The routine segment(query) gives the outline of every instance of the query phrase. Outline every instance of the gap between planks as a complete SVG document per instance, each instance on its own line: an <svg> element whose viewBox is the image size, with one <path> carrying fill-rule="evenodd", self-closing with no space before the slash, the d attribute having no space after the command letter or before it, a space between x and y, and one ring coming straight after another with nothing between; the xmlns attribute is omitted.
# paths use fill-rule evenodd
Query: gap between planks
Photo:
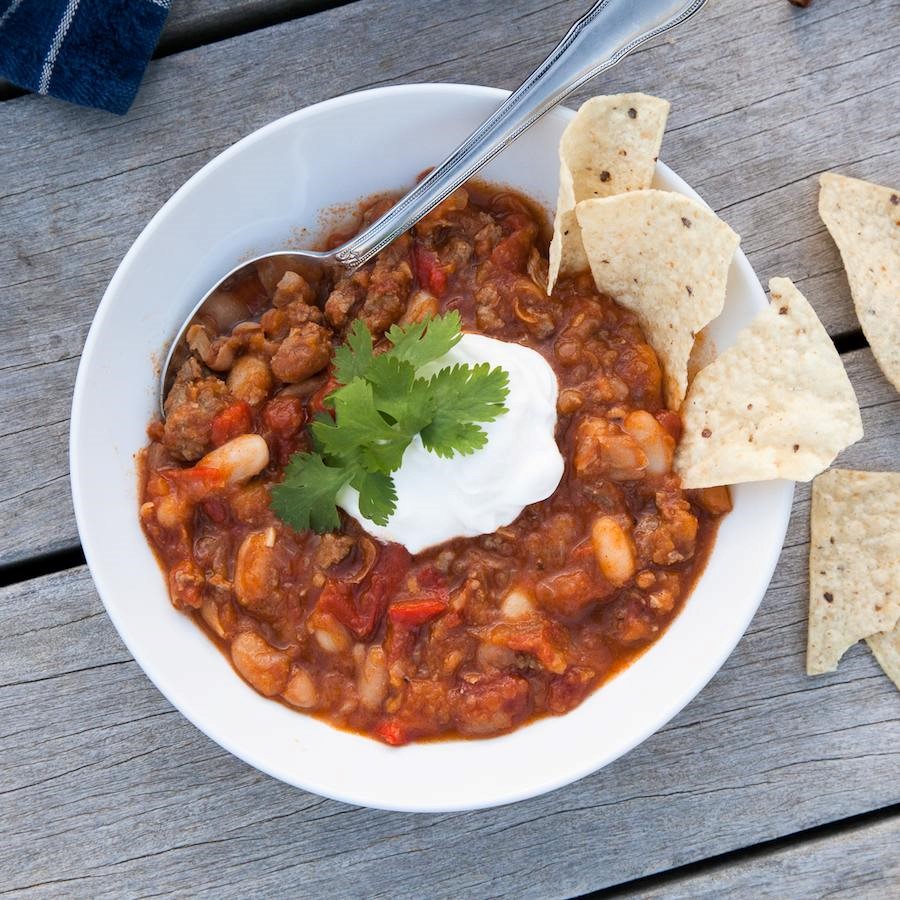
<svg viewBox="0 0 900 900"><path fill-rule="evenodd" d="M690 897L697 900L716 884L722 889L721 881L738 871L770 870L774 859L801 854L814 864L817 850L846 842L859 834L882 830L896 833L900 823L900 804L893 804L885 807L799 831L783 837L761 842L659 873L609 887L582 896L581 900L638 900L673 899L677 897ZM884 849L885 863L890 852L889 847ZM823 890L824 884L809 885Z"/></svg>

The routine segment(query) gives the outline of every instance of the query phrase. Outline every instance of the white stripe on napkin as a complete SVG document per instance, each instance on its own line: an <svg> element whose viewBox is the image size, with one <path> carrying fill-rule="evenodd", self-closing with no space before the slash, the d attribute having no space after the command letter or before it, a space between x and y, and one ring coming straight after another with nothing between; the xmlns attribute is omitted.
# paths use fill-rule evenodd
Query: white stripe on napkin
<svg viewBox="0 0 900 900"><path fill-rule="evenodd" d="M38 92L43 95L47 94L54 66L64 39L70 27L76 11L81 0L69 0L67 7L57 29L43 65L41 77L38 88Z"/></svg>

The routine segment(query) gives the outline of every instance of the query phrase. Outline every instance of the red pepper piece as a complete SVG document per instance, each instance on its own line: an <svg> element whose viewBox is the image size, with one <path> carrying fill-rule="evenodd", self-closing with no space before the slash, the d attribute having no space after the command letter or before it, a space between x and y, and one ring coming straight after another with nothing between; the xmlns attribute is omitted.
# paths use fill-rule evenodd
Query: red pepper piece
<svg viewBox="0 0 900 900"><path fill-rule="evenodd" d="M251 407L244 401L237 401L224 409L213 418L211 426L210 438L215 447L220 446L237 436L251 432L253 423Z"/></svg>
<svg viewBox="0 0 900 900"><path fill-rule="evenodd" d="M414 246L413 260L416 277L421 286L437 297L441 297L446 289L447 279L447 270L441 266L437 254L418 244Z"/></svg>
<svg viewBox="0 0 900 900"><path fill-rule="evenodd" d="M392 746L400 746L409 742L410 738L405 728L395 719L387 719L379 723L374 730L376 735L384 742Z"/></svg>
<svg viewBox="0 0 900 900"><path fill-rule="evenodd" d="M388 609L388 618L392 622L410 627L420 626L436 618L446 612L448 605L445 592L433 591L429 595L396 601Z"/></svg>

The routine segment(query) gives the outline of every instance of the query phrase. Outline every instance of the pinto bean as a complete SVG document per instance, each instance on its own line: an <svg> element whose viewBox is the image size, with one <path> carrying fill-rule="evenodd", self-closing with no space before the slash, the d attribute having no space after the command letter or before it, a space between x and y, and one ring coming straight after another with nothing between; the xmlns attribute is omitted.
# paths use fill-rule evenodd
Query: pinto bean
<svg viewBox="0 0 900 900"><path fill-rule="evenodd" d="M287 685L290 668L290 660L286 653L273 647L260 635L253 631L246 631L238 635L231 644L231 654L233 663L240 674L258 691L266 696L273 696L282 692Z"/></svg>
<svg viewBox="0 0 900 900"><path fill-rule="evenodd" d="M314 708L318 701L318 694L315 682L309 673L301 667L295 666L292 671L283 695L284 699L293 706L304 709Z"/></svg>
<svg viewBox="0 0 900 900"><path fill-rule="evenodd" d="M275 537L275 529L271 527L263 531L253 532L245 537L237 553L233 583L234 591L239 602L244 606L251 609L268 600L277 587L277 574L273 549Z"/></svg>
<svg viewBox="0 0 900 900"><path fill-rule="evenodd" d="M228 375L226 383L229 390L237 399L242 400L252 406L256 406L265 400L272 388L273 380L270 368L266 361L256 356L246 355L239 358L232 367Z"/></svg>

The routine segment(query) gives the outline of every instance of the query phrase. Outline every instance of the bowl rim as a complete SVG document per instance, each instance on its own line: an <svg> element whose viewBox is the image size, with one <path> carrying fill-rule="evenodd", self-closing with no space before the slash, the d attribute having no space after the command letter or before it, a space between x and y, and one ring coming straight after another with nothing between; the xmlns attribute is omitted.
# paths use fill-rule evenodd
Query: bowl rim
<svg viewBox="0 0 900 900"><path fill-rule="evenodd" d="M151 218L121 260L97 307L81 354L73 393L69 442L70 477L74 511L82 547L96 590L119 636L143 672L173 707L201 732L242 761L272 777L298 788L352 805L401 812L441 813L489 808L526 800L555 790L594 773L625 754L664 727L695 698L722 666L744 635L767 590L782 550L792 506L794 482L785 482L780 501L780 520L771 524L771 532L781 539L772 543L768 558L760 570L762 588L722 649L694 671L688 689L662 709L628 741L576 769L538 779L517 790L495 790L479 801L398 803L327 790L303 778L290 775L238 745L228 736L201 720L199 713L189 712L183 699L164 689L145 654L139 636L131 632L113 605L104 599L111 590L88 526L90 505L82 479L80 440L82 409L88 389L87 371L124 273L158 229L163 227L166 213L198 182L249 146L267 138L273 132L309 117L341 109L362 100L388 96L444 93L501 101L511 93L504 89L468 84L436 82L382 86L348 93L295 110L251 132L209 160L180 186ZM660 161L656 165L679 192L706 203L683 179ZM739 246L733 259L742 279L760 285L756 275ZM562 106L556 108L568 116L575 115L572 109ZM665 632L653 646L665 640Z"/></svg>

